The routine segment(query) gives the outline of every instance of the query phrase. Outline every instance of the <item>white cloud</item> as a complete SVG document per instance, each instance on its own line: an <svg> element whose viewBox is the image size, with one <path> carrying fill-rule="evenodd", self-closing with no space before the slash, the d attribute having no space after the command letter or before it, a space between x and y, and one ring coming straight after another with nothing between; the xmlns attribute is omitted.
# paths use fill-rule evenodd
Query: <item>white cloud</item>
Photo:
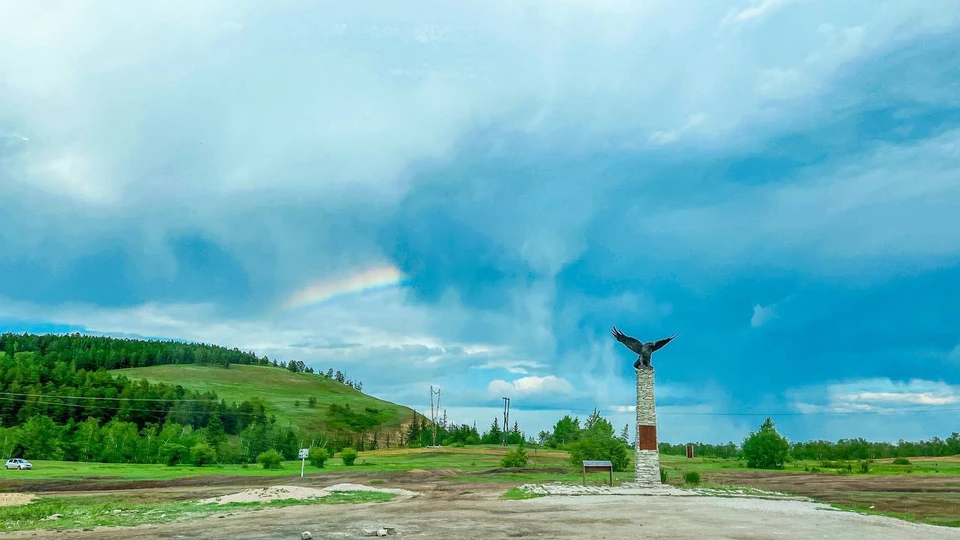
<svg viewBox="0 0 960 540"><path fill-rule="evenodd" d="M751 327L758 328L764 325L776 316L776 305L762 306L758 304L753 307L752 315L750 321Z"/></svg>
<svg viewBox="0 0 960 540"><path fill-rule="evenodd" d="M732 10L724 20L722 24L741 23L766 17L790 4L797 0L761 0L748 7L738 10Z"/></svg>
<svg viewBox="0 0 960 540"><path fill-rule="evenodd" d="M486 370L501 369L513 374L520 374L525 375L529 373L528 369L534 369L547 367L547 365L539 362L523 360L503 359L505 360L491 360L479 365L473 367L476 369Z"/></svg>
<svg viewBox="0 0 960 540"><path fill-rule="evenodd" d="M852 412L897 413L914 410L935 410L939 407L960 404L960 385L952 385L944 382L915 379L904 381L894 381L883 378L873 378L840 383L831 383L824 386L816 386L798 389L787 392L788 398L798 411L806 413L848 413Z"/></svg>
<svg viewBox="0 0 960 540"><path fill-rule="evenodd" d="M551 375L545 376L529 376L509 381L499 379L491 381L488 385L488 392L492 395L520 396L524 397L536 394L569 394L574 391L573 387L567 380Z"/></svg>

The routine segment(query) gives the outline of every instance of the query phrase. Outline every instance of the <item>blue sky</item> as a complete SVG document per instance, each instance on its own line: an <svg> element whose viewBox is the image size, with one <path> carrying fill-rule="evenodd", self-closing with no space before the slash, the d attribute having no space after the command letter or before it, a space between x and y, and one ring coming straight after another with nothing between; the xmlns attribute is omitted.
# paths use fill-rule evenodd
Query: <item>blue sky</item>
<svg viewBox="0 0 960 540"><path fill-rule="evenodd" d="M213 342L350 372L372 393L425 411L429 385L441 386L449 418L485 426L498 414L501 396L512 396L513 416L533 434L568 412L584 416L597 406L619 426L631 420L633 356L608 336L612 324L645 341L682 333L655 357L661 440L739 441L770 412L789 439L863 437L882 440L943 436L960 429L960 302L960 6L957 2L749 0L727 2L584 0L445 2L289 2L170 2L155 6L33 2L4 8L0 36L0 102L0 328L18 331L81 331Z"/></svg>

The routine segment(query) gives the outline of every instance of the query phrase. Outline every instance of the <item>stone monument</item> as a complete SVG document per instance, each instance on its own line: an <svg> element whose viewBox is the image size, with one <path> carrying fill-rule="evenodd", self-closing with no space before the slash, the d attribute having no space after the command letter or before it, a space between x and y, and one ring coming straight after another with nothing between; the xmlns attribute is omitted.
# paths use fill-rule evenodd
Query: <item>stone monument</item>
<svg viewBox="0 0 960 540"><path fill-rule="evenodd" d="M654 370L651 362L653 353L663 347L678 335L652 342L645 343L624 334L614 327L612 333L616 339L639 356L633 365L636 376L637 399L636 404L636 451L635 474L637 484L646 487L655 487L661 484L660 480L654 383Z"/></svg>

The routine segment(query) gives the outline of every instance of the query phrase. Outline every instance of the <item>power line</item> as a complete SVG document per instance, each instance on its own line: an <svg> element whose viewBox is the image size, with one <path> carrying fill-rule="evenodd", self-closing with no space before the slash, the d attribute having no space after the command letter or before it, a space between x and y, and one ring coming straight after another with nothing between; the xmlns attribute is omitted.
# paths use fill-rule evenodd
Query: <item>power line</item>
<svg viewBox="0 0 960 540"><path fill-rule="evenodd" d="M149 398L106 397L94 396L66 396L46 394L15 393L11 392L0 392L0 396L35 397L52 397L68 399L106 400L113 401L135 401L158 402L219 403L219 402L213 399L203 399Z"/></svg>
<svg viewBox="0 0 960 540"><path fill-rule="evenodd" d="M98 405L92 406L87 404L71 403L63 403L40 400L28 403L15 397L6 397L0 396L0 400L7 401L14 401L26 405L43 405L57 407L90 408L118 410L123 409L130 412L169 413L173 412L172 409L148 409L134 408L124 409L123 405ZM240 416L260 416L267 413L254 413L239 411L228 411L226 414ZM61 396L51 396L49 397L62 398ZM182 411L188 413L191 411Z"/></svg>
<svg viewBox="0 0 960 540"><path fill-rule="evenodd" d="M713 416L717 417L736 416L769 416L773 417L786 416L801 416L864 415L895 415L937 413L947 413L960 412L960 408L939 409L923 408L915 408L913 409L902 409L886 411L817 411L803 412L795 411L773 412L708 412L686 411L667 411L657 410L657 416ZM575 412L580 413L587 412L591 413L596 409L590 408L552 408L558 412ZM624 411L611 409L599 409L609 413L633 413L632 409Z"/></svg>

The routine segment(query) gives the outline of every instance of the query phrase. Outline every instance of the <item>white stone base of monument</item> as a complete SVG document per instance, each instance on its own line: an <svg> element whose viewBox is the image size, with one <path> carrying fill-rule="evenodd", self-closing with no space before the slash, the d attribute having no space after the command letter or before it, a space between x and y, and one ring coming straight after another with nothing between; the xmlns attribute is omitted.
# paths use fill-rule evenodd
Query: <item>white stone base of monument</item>
<svg viewBox="0 0 960 540"><path fill-rule="evenodd" d="M642 487L656 487L661 486L659 452L655 450L637 450L635 468L636 484Z"/></svg>
<svg viewBox="0 0 960 540"><path fill-rule="evenodd" d="M635 469L636 483L643 486L650 487L660 486L659 459L657 436L657 423L655 406L654 369L650 367L635 368L636 375L637 391L636 418L636 458Z"/></svg>

